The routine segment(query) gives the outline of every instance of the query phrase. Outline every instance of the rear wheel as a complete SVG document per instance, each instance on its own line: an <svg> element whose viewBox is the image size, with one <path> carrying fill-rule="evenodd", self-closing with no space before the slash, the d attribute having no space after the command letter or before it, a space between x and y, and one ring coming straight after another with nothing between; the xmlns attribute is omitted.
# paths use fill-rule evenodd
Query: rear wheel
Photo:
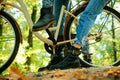
<svg viewBox="0 0 120 80"><path fill-rule="evenodd" d="M16 23L10 15L3 11L0 11L0 73L2 73L5 69L9 67L9 66L13 61L16 56L16 55L18 51L20 40L19 30L18 29Z"/></svg>
<svg viewBox="0 0 120 80"><path fill-rule="evenodd" d="M82 56L84 55L84 53L80 55L80 57L81 61L88 65L89 66L105 66L109 65L118 66L120 63L120 14L116 11L109 7L105 6L105 7L102 13L99 15L98 16L96 20L94 25L92 27L89 33L89 38L91 38L87 43L85 47L87 52L87 49L89 49L89 53L92 53L91 57L92 63L93 64L86 62ZM76 33L76 29L78 21L78 20L74 19L73 17L69 17L66 23L66 25L64 29L64 36L65 40L69 40L75 38ZM74 12L73 14L77 16L77 17L79 20L80 15L81 15L85 8L84 6L83 8L79 8L75 11ZM74 43L69 43L67 44L68 46L73 44Z"/></svg>

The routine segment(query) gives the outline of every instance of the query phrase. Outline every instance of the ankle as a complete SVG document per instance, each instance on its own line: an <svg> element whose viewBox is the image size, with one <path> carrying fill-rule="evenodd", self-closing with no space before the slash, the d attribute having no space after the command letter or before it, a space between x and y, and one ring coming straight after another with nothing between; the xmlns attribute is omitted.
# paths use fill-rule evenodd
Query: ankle
<svg viewBox="0 0 120 80"><path fill-rule="evenodd" d="M77 57L81 54L80 48L77 48L73 46L72 47L71 45L70 50L68 50L68 52Z"/></svg>
<svg viewBox="0 0 120 80"><path fill-rule="evenodd" d="M81 49L82 48L80 44L74 44L73 46L78 49Z"/></svg>

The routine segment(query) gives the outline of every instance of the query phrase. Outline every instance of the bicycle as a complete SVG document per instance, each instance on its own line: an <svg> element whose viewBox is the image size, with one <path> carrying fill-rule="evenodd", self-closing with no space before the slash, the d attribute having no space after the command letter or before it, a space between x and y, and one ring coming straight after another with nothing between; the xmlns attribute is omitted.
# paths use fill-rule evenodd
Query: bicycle
<svg viewBox="0 0 120 80"><path fill-rule="evenodd" d="M18 24L14 18L10 14L5 11L7 10L5 7L6 5L14 7L18 9L23 13L30 28L32 30L33 23L28 12L27 8L24 3L23 0L15 0L19 3L17 4L12 4L14 3L7 1L9 0L3 0L0 7L0 22L3 24L0 24L0 64L0 73L1 73L7 68L8 68L15 58L17 54L19 47L20 43L22 43L22 36L21 31ZM53 54L61 47L58 46L65 45L62 49L65 52L70 45L74 42L74 38L76 34L75 31L78 19L80 15L84 10L87 4L88 3L82 4L81 5L81 1L69 11L66 10L64 5L62 6L60 16L58 23L58 25L54 27L50 27L46 30L47 34L48 32L49 38L46 38L42 36L39 32L33 32L34 35L43 42L45 43L45 48L48 53ZM103 34L107 33L111 33L109 32L112 31L112 35L117 30L119 30L120 27L118 25L120 22L120 13L115 10L112 8L106 5L102 13L100 14L103 16L98 16L98 17L93 28L95 29L91 29L90 34L89 32L88 40L89 44L86 46L90 46L91 49L89 49L94 51L94 52L89 51L91 52L89 53L93 53L92 56L92 60L93 60L92 64L87 62L80 55L80 61L88 67L95 66L101 66L105 65L103 61L103 65L101 62L94 62L94 57L99 56L101 57L98 59L104 59L104 57L106 61L109 61L101 53L102 51L98 53L96 52L95 51L97 47L95 46L101 47L100 44L96 44L94 43L98 43L102 41L104 45L103 47L105 48L109 47L111 46L106 45L105 42L107 43L107 39L103 39ZM119 43L119 40L118 40L120 36L118 35L117 36L118 37L116 41L115 38L117 37L114 35L110 39L109 41L114 44L114 48L112 49L111 47L111 50L115 50L113 54L117 54L115 57L116 60L112 57L107 54L107 58L109 59L113 58L110 63L106 64L108 65L117 66L120 64L119 56L118 54L119 52L119 48L116 50L115 46ZM58 42L57 40L60 26L63 14L67 14L66 20L64 28L64 34L63 36L64 40ZM56 32L53 37L53 35L50 33L54 32L55 30ZM99 23L99 21L103 21L104 22L103 25L100 25L103 22ZM6 54L6 53L8 50L10 55ZM110 25L112 25L112 29L109 28ZM116 23L118 24L114 24L114 21L118 22ZM109 36L104 38L106 38L111 37L111 35ZM116 33L118 34L119 34L119 32L117 31ZM104 20L103 18L105 18L105 22ZM100 61L102 60L98 60L96 61ZM107 36L109 34L105 35ZM100 26L98 26L99 24ZM98 29L98 33L97 31ZM116 52L118 51L118 53ZM83 51L82 53L84 53ZM118 59L117 57L118 55ZM106 25L108 26L105 26ZM6 57L7 56L9 57ZM109 57L111 58L108 58ZM5 60L2 60L3 59Z"/></svg>

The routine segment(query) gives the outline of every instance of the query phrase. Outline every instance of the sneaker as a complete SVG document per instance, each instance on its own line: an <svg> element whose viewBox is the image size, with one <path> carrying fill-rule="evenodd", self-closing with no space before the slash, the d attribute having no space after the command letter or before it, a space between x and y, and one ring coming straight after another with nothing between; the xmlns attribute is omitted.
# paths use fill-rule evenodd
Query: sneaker
<svg viewBox="0 0 120 80"><path fill-rule="evenodd" d="M89 63L92 63L91 55L93 54L84 54L83 58L85 58L83 59Z"/></svg>
<svg viewBox="0 0 120 80"><path fill-rule="evenodd" d="M39 19L36 24L33 25L32 31L38 31L46 29L49 27L51 26L49 25L56 24L56 21L53 14L52 9L53 11L52 7L48 7L50 8L42 8L41 11L40 15L41 13L41 15Z"/></svg>
<svg viewBox="0 0 120 80"><path fill-rule="evenodd" d="M69 50L68 53L67 57L65 57L63 61L62 61L57 64L50 66L49 70L59 69L63 69L74 68L80 68L81 64L80 66L80 63L78 55L80 54L80 50L75 48L76 47L71 47L73 48Z"/></svg>
<svg viewBox="0 0 120 80"><path fill-rule="evenodd" d="M50 66L53 65L54 65L62 61L63 59L63 57L59 55L54 55L49 64L46 66L38 69L38 73L39 71L48 70L49 70Z"/></svg>

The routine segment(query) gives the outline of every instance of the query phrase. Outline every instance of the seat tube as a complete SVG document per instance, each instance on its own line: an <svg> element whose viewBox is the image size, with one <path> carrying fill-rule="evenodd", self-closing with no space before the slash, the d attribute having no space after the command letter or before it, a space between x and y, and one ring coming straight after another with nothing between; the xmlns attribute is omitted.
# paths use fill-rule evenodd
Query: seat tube
<svg viewBox="0 0 120 80"><path fill-rule="evenodd" d="M60 27L62 20L62 18L64 13L65 7L66 6L62 5L60 14L57 26L57 29L55 33L55 39L56 41L59 33Z"/></svg>

